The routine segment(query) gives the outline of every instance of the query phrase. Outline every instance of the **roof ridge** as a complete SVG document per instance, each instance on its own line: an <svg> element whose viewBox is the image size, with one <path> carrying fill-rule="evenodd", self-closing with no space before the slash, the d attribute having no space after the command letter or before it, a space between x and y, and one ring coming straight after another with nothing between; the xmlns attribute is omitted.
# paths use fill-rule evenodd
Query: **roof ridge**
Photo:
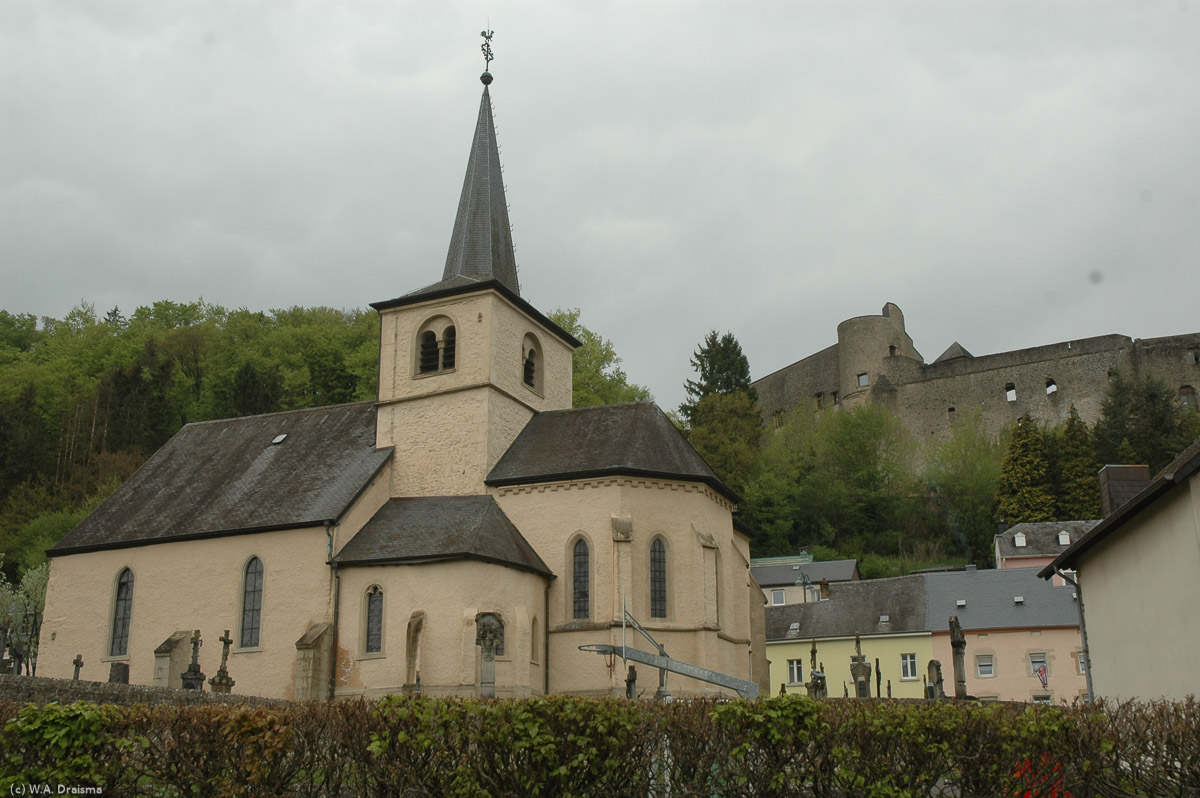
<svg viewBox="0 0 1200 798"><path fill-rule="evenodd" d="M274 416L280 416L314 412L322 410L339 409L359 405L374 405L377 400L361 400L353 402L348 402L329 405L320 405L308 408L299 408L242 416L237 416L188 422L183 426L188 427L264 418Z"/></svg>

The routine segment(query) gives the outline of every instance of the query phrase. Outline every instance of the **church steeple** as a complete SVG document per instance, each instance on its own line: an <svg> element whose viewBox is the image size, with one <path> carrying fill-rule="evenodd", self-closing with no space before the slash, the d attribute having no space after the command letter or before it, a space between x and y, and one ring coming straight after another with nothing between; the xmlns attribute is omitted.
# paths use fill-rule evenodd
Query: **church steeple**
<svg viewBox="0 0 1200 798"><path fill-rule="evenodd" d="M497 280L519 296L519 285L488 85L492 82L492 76L486 70L481 77L484 87L473 141L444 271L442 285L456 277L479 281Z"/></svg>

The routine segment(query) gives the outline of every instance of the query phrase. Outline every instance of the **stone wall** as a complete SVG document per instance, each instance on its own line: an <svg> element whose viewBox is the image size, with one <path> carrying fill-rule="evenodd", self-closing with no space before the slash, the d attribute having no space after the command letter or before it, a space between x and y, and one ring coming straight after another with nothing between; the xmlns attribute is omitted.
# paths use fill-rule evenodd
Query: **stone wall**
<svg viewBox="0 0 1200 798"><path fill-rule="evenodd" d="M889 302L879 316L856 317L838 325L838 343L754 382L768 429L778 425L786 414L797 408L816 409L821 406L852 406L864 402L881 404L898 416L919 440L944 439L957 417L978 410L988 432L995 434L1025 413L1045 424L1060 424L1067 418L1072 403L1085 421L1092 425L1101 416L1101 405L1111 376L1117 373L1137 379L1156 378L1177 391L1200 388L1200 333L1139 340L1113 334L976 357L967 355L926 363L904 330L902 313ZM865 374L868 386L859 385L859 374Z"/></svg>
<svg viewBox="0 0 1200 798"><path fill-rule="evenodd" d="M21 704L30 702L41 705L56 703L68 704L78 701L119 705L212 703L249 704L257 706L284 705L288 702L251 696L214 694L206 691L202 693L172 688L102 682L0 674L0 704L10 703Z"/></svg>

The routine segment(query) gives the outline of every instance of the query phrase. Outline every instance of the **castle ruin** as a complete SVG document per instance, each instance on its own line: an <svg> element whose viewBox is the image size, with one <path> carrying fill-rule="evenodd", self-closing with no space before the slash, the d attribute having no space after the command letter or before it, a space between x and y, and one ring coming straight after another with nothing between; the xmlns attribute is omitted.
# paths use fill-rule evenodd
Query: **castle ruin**
<svg viewBox="0 0 1200 798"><path fill-rule="evenodd" d="M1173 388L1184 407L1197 408L1196 386L1200 384L1200 332L1142 340L1113 334L976 357L956 342L932 363L926 363L907 333L901 308L889 301L879 314L848 319L837 326L837 343L753 382L768 428L779 426L787 413L795 408L853 407L867 402L882 405L899 418L920 441L946 437L955 418L977 407L988 434L995 434L1026 413L1042 424L1058 425L1066 420L1072 405L1090 426L1098 420L1109 380L1117 374L1136 380L1155 378Z"/></svg>

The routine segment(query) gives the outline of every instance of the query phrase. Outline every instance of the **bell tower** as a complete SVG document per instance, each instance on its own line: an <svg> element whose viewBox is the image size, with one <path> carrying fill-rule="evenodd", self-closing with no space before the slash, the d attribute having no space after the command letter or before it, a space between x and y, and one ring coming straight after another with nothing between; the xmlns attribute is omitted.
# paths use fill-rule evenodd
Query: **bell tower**
<svg viewBox="0 0 1200 798"><path fill-rule="evenodd" d="M523 299L520 292L489 91L493 76L485 70L480 79L484 87L442 280L394 299L371 304L381 314L377 446L395 446L392 496L471 495L485 493L484 478L535 412L572 407L572 351L581 344ZM490 62L490 35L485 33L484 57Z"/></svg>

